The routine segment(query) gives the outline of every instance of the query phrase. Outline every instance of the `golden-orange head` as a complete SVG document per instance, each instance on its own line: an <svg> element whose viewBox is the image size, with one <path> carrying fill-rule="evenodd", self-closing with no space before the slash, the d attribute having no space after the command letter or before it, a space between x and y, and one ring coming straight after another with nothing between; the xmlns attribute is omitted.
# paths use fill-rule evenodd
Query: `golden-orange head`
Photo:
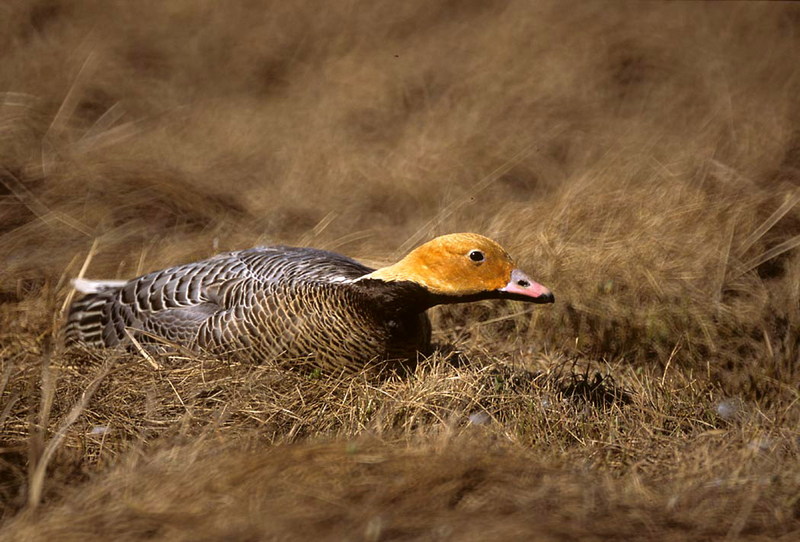
<svg viewBox="0 0 800 542"><path fill-rule="evenodd" d="M364 277L386 281L409 281L420 285L434 295L450 297L455 301L460 297L505 298L541 303L553 302L554 298L549 289L533 281L523 272L515 267L513 260L499 244L488 238L474 233L458 233L438 237L418 247L397 263L377 270Z"/></svg>

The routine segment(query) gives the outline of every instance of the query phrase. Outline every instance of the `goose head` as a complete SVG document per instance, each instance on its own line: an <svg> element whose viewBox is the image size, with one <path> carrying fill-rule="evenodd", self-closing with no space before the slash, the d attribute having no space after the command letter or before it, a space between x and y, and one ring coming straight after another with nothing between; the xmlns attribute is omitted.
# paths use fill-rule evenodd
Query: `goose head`
<svg viewBox="0 0 800 542"><path fill-rule="evenodd" d="M386 282L409 282L419 285L434 297L436 303L454 303L483 299L508 299L536 303L554 303L554 296L549 289L533 280L514 264L513 260L499 244L489 238L473 233L457 233L438 237L416 248L396 264L379 269L361 278L380 280Z"/></svg>

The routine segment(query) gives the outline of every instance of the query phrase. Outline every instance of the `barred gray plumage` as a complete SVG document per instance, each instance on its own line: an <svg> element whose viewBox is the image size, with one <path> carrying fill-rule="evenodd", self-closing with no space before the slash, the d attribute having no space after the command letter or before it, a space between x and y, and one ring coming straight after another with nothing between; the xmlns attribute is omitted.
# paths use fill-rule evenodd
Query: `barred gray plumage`
<svg viewBox="0 0 800 542"><path fill-rule="evenodd" d="M92 292L72 304L66 328L66 341L96 347L112 347L129 343L128 332L142 342L165 341L191 348L258 361L273 359L307 360L326 369L357 369L371 362L415 359L417 352L427 353L430 347L430 324L425 311L433 305L491 298L510 298L536 302L552 302L552 293L517 270L504 250L487 238L473 234L451 234L422 245L397 264L374 270L340 254L316 249L279 246L257 248L221 254L209 259L157 271L126 282L84 281L83 288ZM479 252L484 259L477 263L473 258Z"/></svg>

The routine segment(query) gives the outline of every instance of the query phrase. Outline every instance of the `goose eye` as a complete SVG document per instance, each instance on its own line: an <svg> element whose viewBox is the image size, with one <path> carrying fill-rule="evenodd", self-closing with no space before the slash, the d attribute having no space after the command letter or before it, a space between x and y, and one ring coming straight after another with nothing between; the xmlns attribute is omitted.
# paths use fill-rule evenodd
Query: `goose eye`
<svg viewBox="0 0 800 542"><path fill-rule="evenodd" d="M484 253L478 250L473 250L468 255L470 259L474 262L480 262L484 261L485 258Z"/></svg>

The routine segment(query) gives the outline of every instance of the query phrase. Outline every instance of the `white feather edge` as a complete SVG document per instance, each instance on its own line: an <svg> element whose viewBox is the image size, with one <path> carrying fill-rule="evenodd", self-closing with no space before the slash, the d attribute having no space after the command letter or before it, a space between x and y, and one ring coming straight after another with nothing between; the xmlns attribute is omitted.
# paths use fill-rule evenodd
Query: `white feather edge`
<svg viewBox="0 0 800 542"><path fill-rule="evenodd" d="M126 284L129 281L123 280L93 280L80 278L76 278L71 281L72 286L80 293L88 294L97 293L104 290L112 288L118 288Z"/></svg>

